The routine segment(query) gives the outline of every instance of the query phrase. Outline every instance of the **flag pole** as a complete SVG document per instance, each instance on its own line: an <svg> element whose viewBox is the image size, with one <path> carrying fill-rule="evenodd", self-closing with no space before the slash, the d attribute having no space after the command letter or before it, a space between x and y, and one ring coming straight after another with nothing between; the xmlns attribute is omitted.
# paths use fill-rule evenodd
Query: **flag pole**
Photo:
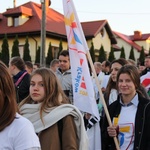
<svg viewBox="0 0 150 150"><path fill-rule="evenodd" d="M100 98L102 102L106 116L110 127L111 125L112 127L112 124L109 113L107 107L107 106L104 99L101 89L100 85L99 84L98 77L97 77L95 69L92 61L91 56L89 52L88 50L87 53L86 52L88 60L92 71L94 76L96 85L97 85L100 96ZM117 150L120 150L117 138L115 137L114 136L114 140Z"/></svg>

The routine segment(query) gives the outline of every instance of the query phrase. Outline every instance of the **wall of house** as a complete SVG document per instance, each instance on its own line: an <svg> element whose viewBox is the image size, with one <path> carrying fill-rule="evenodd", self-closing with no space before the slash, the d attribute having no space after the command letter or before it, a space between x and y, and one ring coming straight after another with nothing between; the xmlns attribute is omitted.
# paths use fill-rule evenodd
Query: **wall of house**
<svg viewBox="0 0 150 150"><path fill-rule="evenodd" d="M150 40L145 40L147 41L135 41L135 43L139 45L144 47L144 49L148 51L150 48Z"/></svg>
<svg viewBox="0 0 150 150"><path fill-rule="evenodd" d="M49 44L51 41L51 45L55 47L59 47L60 41L61 40L57 40L48 38L46 40L46 46L47 44L46 50L48 50ZM68 43L66 41L62 41L62 45L64 50L67 50L68 48Z"/></svg>
<svg viewBox="0 0 150 150"><path fill-rule="evenodd" d="M100 49L101 45L103 45L105 51L108 53L110 52L111 43L108 35L105 29L104 30L104 35L103 36L99 33L97 34L95 38L92 39L94 44L94 48L96 49Z"/></svg>
<svg viewBox="0 0 150 150"><path fill-rule="evenodd" d="M37 44L40 40L40 38L38 37L33 37L35 38L28 37L29 46L31 58L34 63L35 59L35 56L36 52ZM19 44L19 48L20 56L23 57L23 48L25 43L26 37L18 37ZM13 43L15 39L16 38L8 38L9 49L10 57L11 59L12 49ZM2 45L2 41L0 41L0 47Z"/></svg>
<svg viewBox="0 0 150 150"><path fill-rule="evenodd" d="M147 40L146 41L146 45L145 49L147 50L147 53L149 53L150 47L150 39L149 39Z"/></svg>
<svg viewBox="0 0 150 150"><path fill-rule="evenodd" d="M126 42L123 40L119 38L116 38L117 42L117 46L121 47L119 48L124 47L126 59L129 59L129 57L131 49L131 45ZM140 54L135 48L134 50L134 54L136 61L139 57L139 53ZM120 58L120 54L121 52L120 51L118 52L113 53L115 54L115 58L117 59Z"/></svg>
<svg viewBox="0 0 150 150"><path fill-rule="evenodd" d="M46 41L46 45L45 49L46 49L45 55L47 56L47 54L50 42L51 42L52 50L52 51L54 58L57 58L57 55L59 51L59 48L60 40L52 39L51 38L47 38ZM67 50L68 48L68 43L66 41L62 41L62 44L63 50Z"/></svg>
<svg viewBox="0 0 150 150"><path fill-rule="evenodd" d="M36 51L38 48L38 46L41 46L41 42L40 37L36 36L32 37L29 36L28 38L30 53L31 58L33 63L35 62L36 52ZM59 49L59 46L60 40L58 40L47 38L45 41L45 56L47 56L47 54L49 46L50 40L51 42L52 47L55 46L53 47L58 47ZM19 45L20 56L23 57L23 48L25 43L26 37L18 37ZM12 39L8 39L9 46L9 50L10 56L11 58L12 50L13 43L15 39L16 38L10 38ZM68 48L67 42L63 41L62 40L62 45L64 50ZM0 48L2 44L2 40L0 40ZM1 47L0 49L1 51Z"/></svg>
<svg viewBox="0 0 150 150"><path fill-rule="evenodd" d="M99 50L102 44L104 48L104 49L107 53L108 54L109 54L111 46L111 42L107 33L105 29L105 32L103 38L99 32L94 39L93 37L92 39L87 41L88 46L90 50L91 44L92 40L93 41L94 47L94 49ZM96 55L99 55L97 52Z"/></svg>
<svg viewBox="0 0 150 150"><path fill-rule="evenodd" d="M25 15L21 15L20 17L19 15L19 25L21 25L25 23L25 22L29 20L29 17Z"/></svg>

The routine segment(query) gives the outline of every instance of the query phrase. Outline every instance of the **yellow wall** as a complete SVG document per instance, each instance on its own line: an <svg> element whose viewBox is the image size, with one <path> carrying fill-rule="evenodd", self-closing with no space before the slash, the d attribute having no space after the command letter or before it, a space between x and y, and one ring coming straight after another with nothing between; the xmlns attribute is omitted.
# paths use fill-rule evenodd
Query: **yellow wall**
<svg viewBox="0 0 150 150"><path fill-rule="evenodd" d="M105 51L108 53L110 52L111 43L109 42L111 42L107 33L105 29L104 30L104 36L102 37L100 33L97 34L95 38L93 38L94 48L99 50L101 46L102 44L103 46Z"/></svg>
<svg viewBox="0 0 150 150"><path fill-rule="evenodd" d="M147 41L136 41L134 42L141 46L143 46L145 50L149 50L150 46L150 40L145 40Z"/></svg>
<svg viewBox="0 0 150 150"><path fill-rule="evenodd" d="M93 41L94 47L94 49L97 49L98 51L103 44L104 49L107 53L108 54L109 54L111 46L111 42L107 33L105 29L104 30L105 32L103 38L100 33L97 34L95 38L92 39L87 41L88 46L90 49L91 45L92 40ZM98 55L98 53L95 54Z"/></svg>
<svg viewBox="0 0 150 150"><path fill-rule="evenodd" d="M7 25L10 26L14 25L13 24L13 18L12 17L8 17L7 21Z"/></svg>
<svg viewBox="0 0 150 150"><path fill-rule="evenodd" d="M25 15L21 15L23 16L19 16L19 25L20 25L24 24L28 19L29 21L29 17Z"/></svg>
<svg viewBox="0 0 150 150"><path fill-rule="evenodd" d="M117 40L117 46L121 47L119 48L124 47L125 53L126 60L127 59L129 59L129 57L131 49L131 45L130 45L126 42L120 38L116 38ZM134 53L135 59L139 58L140 53L135 49L134 48ZM120 51L118 52L113 53L115 54L115 58L117 59L120 58L120 54L121 52Z"/></svg>
<svg viewBox="0 0 150 150"><path fill-rule="evenodd" d="M39 45L40 47L41 45L40 37L36 36L38 37L30 37L29 35L28 40L29 43L30 55L33 63L35 61L36 51ZM57 47L59 47L60 40L58 40L47 38L45 41L45 56L47 56L48 48L49 48L49 44L51 41L51 45ZM23 47L25 43L26 37L18 37L19 45L19 49L22 51L23 50ZM11 58L12 50L13 43L15 39L16 38L11 39L13 38L9 39L8 38L9 48L10 56ZM63 49L67 49L68 48L67 43L68 42L62 41ZM2 44L2 40L0 40L0 48ZM22 58L22 54L21 53L23 52L20 53L20 54ZM22 48L20 48L21 46Z"/></svg>

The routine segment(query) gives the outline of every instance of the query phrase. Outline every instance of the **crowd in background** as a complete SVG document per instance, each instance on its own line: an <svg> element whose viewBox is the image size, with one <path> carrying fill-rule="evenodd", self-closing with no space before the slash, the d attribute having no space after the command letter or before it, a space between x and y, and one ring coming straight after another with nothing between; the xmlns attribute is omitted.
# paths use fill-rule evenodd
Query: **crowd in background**
<svg viewBox="0 0 150 150"><path fill-rule="evenodd" d="M77 150L94 150L89 148L86 130L91 114L84 112L80 112L76 106L74 106L72 80L70 64L69 52L65 50L60 53L58 58L51 61L49 68L41 67L38 63L34 64L29 61L24 62L22 58L16 56L10 59L9 66L8 68L0 61L0 94L1 98L0 103L0 149L6 148L18 150L22 149L31 150L29 149L37 150L41 148L43 150L68 150L72 149ZM150 94L150 56L146 56L144 64L137 65L133 60L126 60L122 58L117 59L112 62L106 61L102 62L94 62L94 66L101 89L112 121L112 126L108 123L99 92L93 73L91 71L91 78L95 94L95 99L97 103L99 114L101 119L99 123L101 130L100 134L102 138L102 146L97 150L114 150L115 146L113 138L117 136L119 143L120 150L129 149L134 149L138 147L139 150L146 150L150 149L150 140L149 138L150 132L149 128L150 122L148 121L150 116L149 106ZM8 137L5 136L7 132ZM2 142L5 140L9 142Z"/></svg>

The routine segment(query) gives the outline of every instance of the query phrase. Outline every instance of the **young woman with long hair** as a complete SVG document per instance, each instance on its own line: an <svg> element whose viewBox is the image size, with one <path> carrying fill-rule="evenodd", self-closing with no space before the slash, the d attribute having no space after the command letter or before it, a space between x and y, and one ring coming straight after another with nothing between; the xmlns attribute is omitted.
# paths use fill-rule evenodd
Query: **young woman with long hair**
<svg viewBox="0 0 150 150"><path fill-rule="evenodd" d="M74 106L70 104L67 103L69 103L68 99L63 91L57 78L54 72L49 69L45 68L41 68L36 70L31 74L30 89L30 93L28 97L21 102L19 107L22 115L27 118L33 123L35 130L39 137L41 145L42 150L69 150L71 149L76 150L86 150L88 145L87 144L87 138L84 125L83 118L79 110Z"/></svg>
<svg viewBox="0 0 150 150"><path fill-rule="evenodd" d="M107 105L109 105L117 99L118 91L117 92L116 80L117 74L121 67L125 65L126 64L128 64L128 61L123 58L120 58L115 60L111 63L110 76L105 92L104 95Z"/></svg>
<svg viewBox="0 0 150 150"><path fill-rule="evenodd" d="M117 137L119 142L120 150L137 150L135 149L142 150L149 150L150 148L150 127L149 129L150 123L150 103L149 99L146 99L143 94L139 88L141 86L140 83L140 76L136 67L132 65L124 65L118 72L116 80L117 86L117 88L119 92L117 100L112 103L108 108L109 112L112 122L113 126L109 126L106 117L104 120L102 128L103 144L103 150L116 150L115 145L113 139L113 137Z"/></svg>

